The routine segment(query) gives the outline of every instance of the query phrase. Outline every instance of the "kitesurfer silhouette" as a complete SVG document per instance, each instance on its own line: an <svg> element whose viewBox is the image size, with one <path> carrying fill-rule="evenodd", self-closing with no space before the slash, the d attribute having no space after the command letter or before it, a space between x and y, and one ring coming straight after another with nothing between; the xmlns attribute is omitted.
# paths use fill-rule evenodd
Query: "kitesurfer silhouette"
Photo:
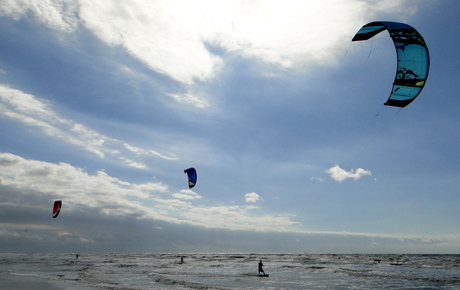
<svg viewBox="0 0 460 290"><path fill-rule="evenodd" d="M259 275L262 271L263 275L266 275L263 269L263 265L264 266L261 260L260 260L258 265L258 269Z"/></svg>

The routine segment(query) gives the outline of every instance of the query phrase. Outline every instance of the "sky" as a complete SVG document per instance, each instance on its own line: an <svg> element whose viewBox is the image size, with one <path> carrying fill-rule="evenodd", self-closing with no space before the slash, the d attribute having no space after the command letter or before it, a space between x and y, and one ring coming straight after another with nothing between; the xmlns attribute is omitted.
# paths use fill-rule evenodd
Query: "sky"
<svg viewBox="0 0 460 290"><path fill-rule="evenodd" d="M272 252L327 253L460 253L460 194L460 160L458 152L460 121L458 92L460 39L455 29L460 26L460 2L428 0L231 1L57 0L0 0L0 252ZM417 29L429 47L431 64L427 83L421 94L406 108L385 106L397 70L394 44L386 30L368 41L350 42L361 26L373 21L393 21L406 23ZM195 187L189 190L184 168L195 167L199 178ZM59 217L52 218L53 201L63 200Z"/></svg>

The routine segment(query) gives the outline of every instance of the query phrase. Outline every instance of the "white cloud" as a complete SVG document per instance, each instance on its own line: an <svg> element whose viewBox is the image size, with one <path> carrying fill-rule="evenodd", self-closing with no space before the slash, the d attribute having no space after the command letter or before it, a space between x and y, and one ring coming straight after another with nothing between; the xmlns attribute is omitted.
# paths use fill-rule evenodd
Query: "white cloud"
<svg viewBox="0 0 460 290"><path fill-rule="evenodd" d="M126 165L128 165L130 167L140 169L146 169L148 168L147 165L141 162L137 162L130 159L124 157L120 157L120 159L124 161Z"/></svg>
<svg viewBox="0 0 460 290"><path fill-rule="evenodd" d="M178 193L174 193L173 196L174 197L178 199L187 200L201 199L202 197L198 194L194 192L191 190L187 189L183 189Z"/></svg>
<svg viewBox="0 0 460 290"><path fill-rule="evenodd" d="M111 45L125 47L132 55L141 60L151 68L181 82L190 84L197 80L202 81L212 78L223 62L221 58L209 53L200 37L200 33L198 24L202 18L203 9L206 5L202 2L174 1L138 1L134 0L118 1L88 1L82 0L79 13L84 25L102 40Z"/></svg>
<svg viewBox="0 0 460 290"><path fill-rule="evenodd" d="M253 192L251 193L249 193L245 194L245 201L248 203L255 203L259 201L263 201L263 200L257 193Z"/></svg>
<svg viewBox="0 0 460 290"><path fill-rule="evenodd" d="M312 70L317 66L336 63L338 55L342 55L344 43L348 43L354 34L361 26L374 19L376 15L390 11L394 17L413 13L417 6L414 1L408 6L407 1L397 0L375 1L345 0L311 1L293 0L288 2L273 0L264 1L210 0L187 1L183 0L154 0L150 1L132 0L117 1L103 0L82 0L78 1L66 0L5 0L0 7L0 15L7 16L17 19L33 15L41 22L57 31L68 33L75 31L79 25L83 26L109 45L122 47L133 56L140 60L153 70L166 75L188 86L189 93L181 94L170 94L176 101L202 108L207 107L208 103L204 98L192 92L194 83L210 80L218 75L224 65L224 59L208 50L207 45L217 46L224 51L250 58L254 58L282 68L289 68L295 65L301 65Z"/></svg>
<svg viewBox="0 0 460 290"><path fill-rule="evenodd" d="M156 151L152 150L148 150L144 149L131 145L127 143L124 143L123 146L128 150L134 153L138 156L155 156L159 157L163 159L171 160L175 160L178 158L166 156Z"/></svg>
<svg viewBox="0 0 460 290"><path fill-rule="evenodd" d="M136 168L148 168L141 160L147 157L157 157L168 160L175 160L175 157L163 155L154 150L139 148L117 139L111 138L102 134L74 121L60 117L57 113L52 110L50 103L15 89L0 84L0 114L7 117L23 123L31 127L37 128L47 135L59 139L88 151L101 158L113 158L119 160L123 164Z"/></svg>
<svg viewBox="0 0 460 290"><path fill-rule="evenodd" d="M298 223L291 220L293 216L291 215L286 215L268 216L270 215L254 216L249 211L253 208L246 208L238 206L215 206L213 207L194 207L185 212L184 211L184 216L193 221L195 225L199 225L211 228L221 228L237 230L263 231L276 232L296 232L295 227Z"/></svg>
<svg viewBox="0 0 460 290"><path fill-rule="evenodd" d="M174 99L177 103L182 104L187 107L193 107L201 109L204 109L210 106L209 102L202 96L195 94L193 94L189 92L190 93L180 94L168 94L170 97Z"/></svg>
<svg viewBox="0 0 460 290"><path fill-rule="evenodd" d="M76 13L78 10L78 2L73 0L3 0L0 6L0 16L9 16L16 20L20 19L22 17L28 17L30 13L46 25L59 31L70 32L74 31L78 26L78 19Z"/></svg>
<svg viewBox="0 0 460 290"><path fill-rule="evenodd" d="M100 171L95 175L91 175L78 168L65 163L56 164L33 160L28 160L9 153L0 153L0 185L15 189L15 194L21 202L15 205L13 200L4 201L5 196L0 196L0 205L14 207L14 206L41 208L48 212L51 201L55 199L62 199L66 210L89 210L93 213L117 216L132 216L142 219L160 220L173 223L195 225L210 228L221 228L235 230L247 230L281 232L291 231L295 232L299 223L291 220L294 215L255 215L251 211L256 207L230 205L208 206L204 205L194 206L189 201L203 198L189 189L172 194L173 199L169 198L171 195L168 190L168 186L160 182L151 182L140 184L130 183L108 175L105 171ZM252 192L248 198L257 201L262 199ZM26 196L30 198L20 198Z"/></svg>
<svg viewBox="0 0 460 290"><path fill-rule="evenodd" d="M278 1L256 1L241 3L229 1L221 8L213 7L213 11L209 11L211 26L215 31L207 31L205 36L211 43L215 43L229 51L233 51L248 57L254 57L282 67L290 67L297 62L306 62L313 63L333 61L343 41L348 37L347 33L355 29L360 25L359 21L364 17L365 2L359 1L339 1L325 3L309 1L289 1L289 4Z"/></svg>
<svg viewBox="0 0 460 290"><path fill-rule="evenodd" d="M293 221L294 215L285 214L275 215L255 215L251 212L254 206L202 206L193 206L188 202L175 199L162 198L162 194L168 195L168 187L160 182L139 184L134 184L112 177L101 171L94 175L89 175L81 169L64 163L56 164L33 160L28 160L9 153L0 153L0 184L3 188L7 187L11 190L4 191L0 198L0 204L4 207L29 207L40 208L51 216L51 201L55 199L62 199L64 204L63 213L75 210L82 211L89 210L94 214L128 216L146 219L159 220L173 223L194 225L210 228L218 228L236 230L275 232L284 232L379 238L412 239L430 242L441 239L452 244L458 243L460 237L456 235L432 236L398 235L380 234L356 232L309 231L300 229L301 224ZM55 228L47 224L41 225L31 221L26 221L22 223L14 223L0 222L0 236L4 238L16 236L25 229L53 230ZM17 197L16 203L8 196L7 191ZM161 225L155 228L161 231ZM63 233L69 235L76 235L72 233Z"/></svg>
<svg viewBox="0 0 460 290"><path fill-rule="evenodd" d="M339 165L336 165L325 171L326 173L330 174L331 178L335 180L336 181L341 182L345 180L345 179L352 178L356 180L360 179L362 177L367 175L371 175L371 171L360 168L356 169L356 171L354 170L350 170L349 172L339 167Z"/></svg>
<svg viewBox="0 0 460 290"><path fill-rule="evenodd" d="M108 44L125 47L131 54L141 60L153 69L184 83L191 84L197 81L205 81L215 76L221 69L223 60L208 50L206 44L215 45L227 51L254 58L283 67L291 67L294 63L305 62L316 64L321 64L333 62L341 48L344 40L351 38L350 33L365 24L363 19L369 16L367 9L372 5L362 1L333 0L326 3L307 1L290 1L288 5L279 1L211 1L207 0L197 1L145 1L127 0L122 2L104 1L88 1L82 0L79 12L83 25Z"/></svg>
<svg viewBox="0 0 460 290"><path fill-rule="evenodd" d="M325 181L324 178L318 177L311 177L310 179L315 181L324 182Z"/></svg>

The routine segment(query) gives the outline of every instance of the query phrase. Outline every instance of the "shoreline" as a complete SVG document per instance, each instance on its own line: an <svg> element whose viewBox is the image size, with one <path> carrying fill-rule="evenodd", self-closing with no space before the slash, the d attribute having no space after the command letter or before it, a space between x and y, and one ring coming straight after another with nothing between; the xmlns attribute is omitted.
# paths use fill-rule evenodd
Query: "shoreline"
<svg viewBox="0 0 460 290"><path fill-rule="evenodd" d="M37 277L25 276L9 275L5 273L0 273L0 289L17 289L26 290L30 289L39 290L59 290L63 289L76 290L94 290L98 288L86 287L80 285L76 285L69 283L64 282L66 281L53 280L42 278Z"/></svg>

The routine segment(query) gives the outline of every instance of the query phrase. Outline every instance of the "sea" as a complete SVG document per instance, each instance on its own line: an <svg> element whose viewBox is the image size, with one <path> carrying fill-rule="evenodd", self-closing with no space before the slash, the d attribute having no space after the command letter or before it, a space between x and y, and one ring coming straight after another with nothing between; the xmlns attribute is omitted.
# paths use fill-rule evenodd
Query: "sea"
<svg viewBox="0 0 460 290"><path fill-rule="evenodd" d="M65 282L66 289L282 289L460 289L460 255L392 254L318 254L300 253L296 254L250 253L119 253L101 253L91 254L79 253L78 259L75 253L0 253L0 276L44 279L48 281ZM269 277L258 276L258 264L261 259L263 263L265 272Z"/></svg>

